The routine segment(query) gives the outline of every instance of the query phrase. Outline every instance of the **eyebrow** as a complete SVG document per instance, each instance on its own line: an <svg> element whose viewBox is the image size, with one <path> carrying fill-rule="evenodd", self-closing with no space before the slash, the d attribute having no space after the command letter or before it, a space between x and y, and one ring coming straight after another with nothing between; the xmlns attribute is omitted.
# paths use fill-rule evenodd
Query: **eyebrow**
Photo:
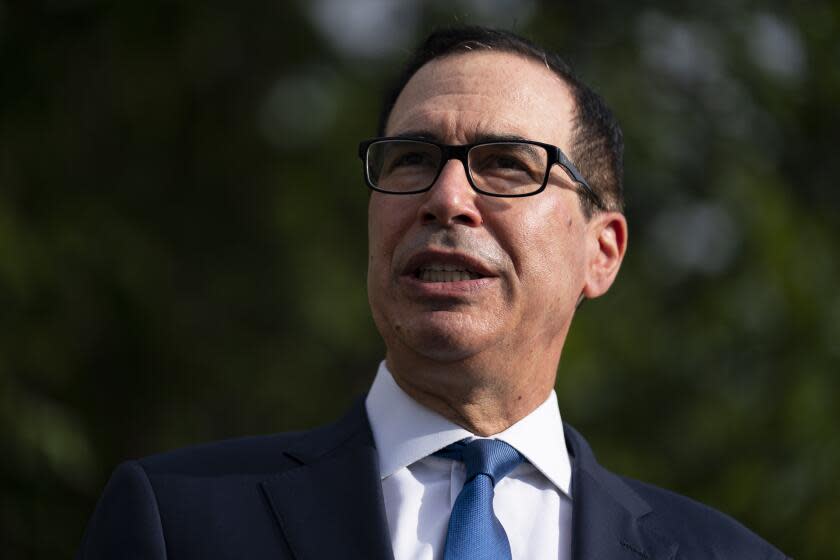
<svg viewBox="0 0 840 560"><path fill-rule="evenodd" d="M496 142L515 141L529 141L529 139L517 134L507 134L491 133L481 133L475 136L470 143ZM416 130L409 130L393 135L393 137L400 138L426 140L440 143L444 143L439 135L429 130L421 129Z"/></svg>

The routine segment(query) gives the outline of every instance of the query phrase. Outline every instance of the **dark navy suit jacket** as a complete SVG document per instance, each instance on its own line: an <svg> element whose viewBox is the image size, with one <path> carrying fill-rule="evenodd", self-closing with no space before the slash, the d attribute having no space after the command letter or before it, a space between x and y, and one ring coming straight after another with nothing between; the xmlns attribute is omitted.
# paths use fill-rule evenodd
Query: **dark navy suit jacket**
<svg viewBox="0 0 840 560"><path fill-rule="evenodd" d="M393 559L379 478L377 455L364 405L360 400L339 422L316 430L226 441L188 448L124 463L116 469L90 519L77 559L209 560L214 559L280 560L341 559ZM731 518L696 502L661 489L612 474L598 464L585 440L568 425L565 434L573 466L573 556L574 560L713 559L749 560L784 559L784 555Z"/></svg>

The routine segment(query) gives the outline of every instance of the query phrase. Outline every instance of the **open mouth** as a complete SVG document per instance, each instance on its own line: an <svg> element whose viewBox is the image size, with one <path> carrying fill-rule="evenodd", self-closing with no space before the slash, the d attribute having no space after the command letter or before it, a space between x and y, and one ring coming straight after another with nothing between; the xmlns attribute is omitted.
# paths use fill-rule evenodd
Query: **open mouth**
<svg viewBox="0 0 840 560"><path fill-rule="evenodd" d="M414 277L422 282L433 283L444 283L466 281L479 279L485 276L478 273L458 265L446 264L426 264L416 269L414 273Z"/></svg>
<svg viewBox="0 0 840 560"><path fill-rule="evenodd" d="M429 289L440 290L444 284L452 284L451 289L458 291L478 289L482 284L479 280L483 281L495 276L494 271L480 259L476 258L464 253L447 252L436 250L424 250L413 255L403 268L403 276L411 279L415 282L421 284L437 284L437 289L429 285Z"/></svg>

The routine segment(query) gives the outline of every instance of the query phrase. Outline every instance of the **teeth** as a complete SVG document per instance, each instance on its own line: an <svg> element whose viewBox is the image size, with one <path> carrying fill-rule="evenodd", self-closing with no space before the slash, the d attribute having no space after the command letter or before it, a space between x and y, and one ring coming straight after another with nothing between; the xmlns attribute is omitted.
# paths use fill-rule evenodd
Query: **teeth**
<svg viewBox="0 0 840 560"><path fill-rule="evenodd" d="M443 270L437 268L424 268L419 271L419 280L426 282L449 282L464 281L478 278L478 275L462 269L457 269L453 266L446 264Z"/></svg>

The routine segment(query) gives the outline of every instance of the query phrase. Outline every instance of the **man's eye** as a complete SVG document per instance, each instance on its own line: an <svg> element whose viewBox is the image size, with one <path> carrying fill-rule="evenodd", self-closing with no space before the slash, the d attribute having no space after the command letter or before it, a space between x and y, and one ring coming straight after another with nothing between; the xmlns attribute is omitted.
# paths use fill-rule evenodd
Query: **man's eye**
<svg viewBox="0 0 840 560"><path fill-rule="evenodd" d="M425 154L418 152L407 152L395 157L392 163L393 167L407 166L418 165L422 165L427 159Z"/></svg>
<svg viewBox="0 0 840 560"><path fill-rule="evenodd" d="M526 170L527 166L517 158L509 156L494 156L496 157L489 158L485 164L485 168L490 169Z"/></svg>
<svg viewBox="0 0 840 560"><path fill-rule="evenodd" d="M479 159L471 164L474 171L481 173L512 173L519 172L530 173L532 166L521 158L513 156L509 154L489 154Z"/></svg>
<svg viewBox="0 0 840 560"><path fill-rule="evenodd" d="M388 158L384 167L386 173L390 173L402 170L407 170L423 168L435 167L435 163L428 153L421 151L405 151L407 152L395 153Z"/></svg>

